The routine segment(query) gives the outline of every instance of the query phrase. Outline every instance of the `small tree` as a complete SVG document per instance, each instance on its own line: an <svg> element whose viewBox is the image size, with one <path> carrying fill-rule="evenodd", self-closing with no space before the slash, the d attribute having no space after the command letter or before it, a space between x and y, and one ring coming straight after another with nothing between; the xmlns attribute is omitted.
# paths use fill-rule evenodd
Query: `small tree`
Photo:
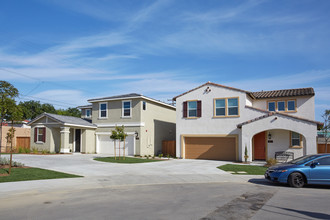
<svg viewBox="0 0 330 220"><path fill-rule="evenodd" d="M111 131L112 133L110 137L110 138L114 140L114 149L115 161L116 159L116 140L119 139L117 130L117 126L114 128L116 129Z"/></svg>
<svg viewBox="0 0 330 220"><path fill-rule="evenodd" d="M325 146L325 153L327 153L327 144L330 138L329 132L330 128L330 110L325 110L324 114L322 116L324 120L324 124L323 125L322 130L324 134Z"/></svg>
<svg viewBox="0 0 330 220"><path fill-rule="evenodd" d="M6 81L0 81L0 156L1 154L2 133L2 127L4 120L5 120L9 110L12 105L15 104L15 100L14 99L19 95L18 91L13 85Z"/></svg>
<svg viewBox="0 0 330 220"><path fill-rule="evenodd" d="M10 144L10 160L9 171L9 175L11 174L12 160L13 146L13 142L15 135L15 131L16 131L13 126L14 124L14 122L22 120L22 116L23 114L21 108L14 103L10 106L8 106L8 111L6 117L7 119L11 121L11 127L8 132L7 135L7 140Z"/></svg>
<svg viewBox="0 0 330 220"><path fill-rule="evenodd" d="M125 161L125 140L127 136L127 135L124 130L125 130L124 126L120 127L117 127L117 129L119 140L124 142L123 157ZM120 141L119 143L119 149L120 147Z"/></svg>

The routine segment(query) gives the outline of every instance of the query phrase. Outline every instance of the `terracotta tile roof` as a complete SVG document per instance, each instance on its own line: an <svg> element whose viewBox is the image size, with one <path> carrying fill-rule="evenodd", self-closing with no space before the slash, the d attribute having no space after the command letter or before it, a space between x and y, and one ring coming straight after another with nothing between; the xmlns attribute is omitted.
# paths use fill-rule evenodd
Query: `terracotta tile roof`
<svg viewBox="0 0 330 220"><path fill-rule="evenodd" d="M310 87L311 88L302 88L294 89L276 90L268 91L252 92L253 96L257 99L272 98L283 97L302 96L308 95L313 96L315 95L314 90L314 89Z"/></svg>
<svg viewBox="0 0 330 220"><path fill-rule="evenodd" d="M272 112L265 110L249 106L244 106L247 108L248 108L259 111L266 113L266 114L261 116L244 122L237 125L237 128L242 128L243 125L249 124L251 123L259 120L265 118L275 115L281 115L287 117L296 119L308 122L318 124L316 125L321 126L324 124L322 123L317 121L311 120L304 118L287 114L286 113L276 112Z"/></svg>
<svg viewBox="0 0 330 220"><path fill-rule="evenodd" d="M190 90L179 95L173 98L174 101L179 97L189 93L200 88L204 86L211 85L220 87L229 89L241 92L246 93L252 97L253 98L254 98L253 94L251 92L239 89L233 87L225 86L223 85L210 82L209 82L202 84L202 85Z"/></svg>

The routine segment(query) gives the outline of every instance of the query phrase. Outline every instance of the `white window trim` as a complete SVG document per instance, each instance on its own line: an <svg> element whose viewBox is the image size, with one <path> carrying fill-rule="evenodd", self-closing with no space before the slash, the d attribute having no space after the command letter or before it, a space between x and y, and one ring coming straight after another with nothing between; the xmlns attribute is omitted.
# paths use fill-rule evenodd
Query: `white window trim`
<svg viewBox="0 0 330 220"><path fill-rule="evenodd" d="M91 111L92 113L91 109L86 109L85 112L85 117L87 118L91 118ZM87 112L88 111L90 111L90 115L88 117Z"/></svg>
<svg viewBox="0 0 330 220"><path fill-rule="evenodd" d="M187 117L190 118L196 118L198 113L197 112L198 106L197 108L198 102L195 100L191 100L193 101L187 101ZM196 110L196 115L194 116L190 116L189 102L196 102L196 108L194 109L190 109L192 110Z"/></svg>
<svg viewBox="0 0 330 220"><path fill-rule="evenodd" d="M130 100L123 100L122 103L122 118L131 118L132 116L132 101ZM124 110L124 104L125 102L129 102L130 104L130 116L124 116L124 112L125 108Z"/></svg>
<svg viewBox="0 0 330 220"><path fill-rule="evenodd" d="M39 144L43 144L46 142L40 141L39 140L39 129L41 128L45 128L45 126L36 126L37 130L37 141L35 143ZM46 136L45 139L46 141ZM43 135L45 135L44 133Z"/></svg>
<svg viewBox="0 0 330 220"><path fill-rule="evenodd" d="M104 119L108 118L108 103L106 102L101 102L103 103L99 103L99 119ZM105 117L101 117L101 106L102 104L106 104L106 116Z"/></svg>

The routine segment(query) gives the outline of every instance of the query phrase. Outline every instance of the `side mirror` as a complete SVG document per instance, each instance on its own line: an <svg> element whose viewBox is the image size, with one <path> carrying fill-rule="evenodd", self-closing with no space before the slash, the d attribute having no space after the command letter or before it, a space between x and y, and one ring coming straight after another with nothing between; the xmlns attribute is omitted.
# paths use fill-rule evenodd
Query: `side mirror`
<svg viewBox="0 0 330 220"><path fill-rule="evenodd" d="M317 162L313 162L311 165L311 167L315 167L319 165L320 165L320 163L316 161Z"/></svg>

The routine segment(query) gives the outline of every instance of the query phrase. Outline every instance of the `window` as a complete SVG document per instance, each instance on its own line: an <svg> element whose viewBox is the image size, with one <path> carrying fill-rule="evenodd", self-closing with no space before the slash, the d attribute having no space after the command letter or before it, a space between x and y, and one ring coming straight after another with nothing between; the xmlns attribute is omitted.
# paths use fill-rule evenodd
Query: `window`
<svg viewBox="0 0 330 220"><path fill-rule="evenodd" d="M320 165L324 165L329 166L330 164L330 157L323 157L325 158L317 159L317 163L318 161Z"/></svg>
<svg viewBox="0 0 330 220"><path fill-rule="evenodd" d="M295 100L291 100L287 101L287 110L290 111L295 111L296 109L295 104Z"/></svg>
<svg viewBox="0 0 330 220"><path fill-rule="evenodd" d="M131 117L131 101L123 101L122 104L122 117Z"/></svg>
<svg viewBox="0 0 330 220"><path fill-rule="evenodd" d="M218 99L216 100L215 101L215 109L216 107L215 111L217 112L215 112L216 116L224 116L226 115L225 106L226 100L224 99Z"/></svg>
<svg viewBox="0 0 330 220"><path fill-rule="evenodd" d="M221 99L215 99L214 104L215 109L214 112L214 116L217 117L222 117L239 116L239 113L238 98L223 98Z"/></svg>
<svg viewBox="0 0 330 220"><path fill-rule="evenodd" d="M268 102L268 111L275 111L276 107L275 102Z"/></svg>
<svg viewBox="0 0 330 220"><path fill-rule="evenodd" d="M285 101L278 101L277 103L277 107L278 111L285 111Z"/></svg>
<svg viewBox="0 0 330 220"><path fill-rule="evenodd" d="M238 98L232 98L228 99L228 115L232 116L235 115L235 116L238 115Z"/></svg>
<svg viewBox="0 0 330 220"><path fill-rule="evenodd" d="M197 117L197 101L191 101L189 102L188 103L188 117Z"/></svg>
<svg viewBox="0 0 330 220"><path fill-rule="evenodd" d="M86 117L91 117L91 110L90 109L86 109Z"/></svg>
<svg viewBox="0 0 330 220"><path fill-rule="evenodd" d="M36 127L35 130L34 138L34 142L44 142L45 144L46 136L46 128L44 127Z"/></svg>
<svg viewBox="0 0 330 220"><path fill-rule="evenodd" d="M300 146L300 134L299 134L295 132L291 132L291 147L298 146Z"/></svg>
<svg viewBox="0 0 330 220"><path fill-rule="evenodd" d="M147 102L143 101L143 110L146 110L146 103Z"/></svg>
<svg viewBox="0 0 330 220"><path fill-rule="evenodd" d="M99 106L99 113L100 111L99 116L101 118L107 118L107 103L100 103Z"/></svg>
<svg viewBox="0 0 330 220"><path fill-rule="evenodd" d="M183 118L192 118L201 117L202 112L201 114L202 108L201 102L199 99L198 101L195 100L191 101L187 101L183 102Z"/></svg>

